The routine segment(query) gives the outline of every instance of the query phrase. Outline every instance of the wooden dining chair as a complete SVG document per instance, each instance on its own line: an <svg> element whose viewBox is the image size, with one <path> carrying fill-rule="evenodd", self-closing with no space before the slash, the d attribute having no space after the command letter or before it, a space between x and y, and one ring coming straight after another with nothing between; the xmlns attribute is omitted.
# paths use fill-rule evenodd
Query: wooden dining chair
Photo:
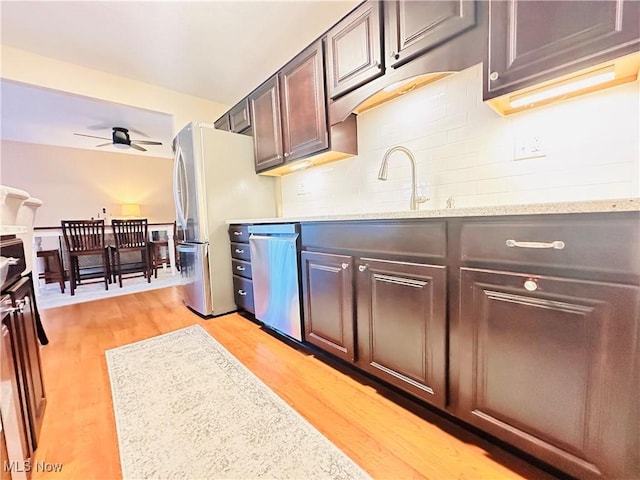
<svg viewBox="0 0 640 480"><path fill-rule="evenodd" d="M123 270L121 262L121 253L128 252L140 252L144 270L143 274L149 284L151 280L151 273L150 252L148 242L148 224L146 219L119 220L113 219L112 224L115 242L114 249L114 274L118 276L119 286L122 287L122 278Z"/></svg>
<svg viewBox="0 0 640 480"><path fill-rule="evenodd" d="M108 251L105 242L105 237L104 220L62 220L61 223L65 245L69 258L69 268L70 290L71 296L75 295L75 290L80 281L80 274L79 257L84 256L101 256L103 267L103 274L106 291L110 280L110 268L108 258Z"/></svg>
<svg viewBox="0 0 640 480"><path fill-rule="evenodd" d="M158 268L170 262L169 246L168 237L161 238L159 234L157 238L149 240L151 260L151 270L155 278L157 278L157 274ZM174 220L173 228L175 268L179 271L179 259L177 250L176 223ZM152 232L152 236L156 233L158 234L162 232Z"/></svg>

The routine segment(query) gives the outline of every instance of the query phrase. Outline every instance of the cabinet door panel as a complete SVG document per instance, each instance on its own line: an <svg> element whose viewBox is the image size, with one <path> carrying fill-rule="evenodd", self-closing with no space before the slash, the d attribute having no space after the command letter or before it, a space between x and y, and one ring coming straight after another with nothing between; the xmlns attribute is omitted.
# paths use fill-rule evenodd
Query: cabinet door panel
<svg viewBox="0 0 640 480"><path fill-rule="evenodd" d="M637 50L640 33L640 4L635 1L531 1L511 0L507 1L492 1L490 5L490 49L488 70L493 80L488 80L488 92L497 92L488 98L499 95L611 59Z"/></svg>
<svg viewBox="0 0 640 480"><path fill-rule="evenodd" d="M318 41L300 54L279 72L282 99L283 125L282 131L285 156L287 161L293 160L326 149L328 145L328 132L325 99L322 41Z"/></svg>
<svg viewBox="0 0 640 480"><path fill-rule="evenodd" d="M358 260L357 297L358 364L367 371L431 403L444 408L446 399L445 390L446 360L446 267L362 258Z"/></svg>
<svg viewBox="0 0 640 480"><path fill-rule="evenodd" d="M465 359L461 367L460 399L462 410L458 413L473 424L577 476L628 476L633 468L633 453L638 451L638 426L628 427L637 415L637 378L633 366L638 354L636 335L640 308L640 287L470 269L461 269L461 330L463 341L461 352Z"/></svg>
<svg viewBox="0 0 640 480"><path fill-rule="evenodd" d="M302 252L302 272L304 304L305 340L310 343L348 361L355 361L354 346L353 278L353 260L351 256L306 252Z"/></svg>
<svg viewBox="0 0 640 480"><path fill-rule="evenodd" d="M274 76L249 96L251 119L253 130L255 161L256 172L284 163L282 140L282 131L280 105L280 94L277 76Z"/></svg>
<svg viewBox="0 0 640 480"><path fill-rule="evenodd" d="M33 448L37 448L40 430L42 423L46 401L42 375L41 361L35 321L35 313L33 309L33 292L31 278L25 277L7 291L11 297L13 307L21 309L15 314L15 323L20 345L20 357L23 368L24 383L29 421L29 427Z"/></svg>
<svg viewBox="0 0 640 480"><path fill-rule="evenodd" d="M458 35L476 24L476 8L475 1L464 0L422 1L401 0L385 2L387 52L391 67L397 67Z"/></svg>
<svg viewBox="0 0 640 480"><path fill-rule="evenodd" d="M353 89L354 88L382 75L384 71L382 60L380 2L371 1L364 4L332 28L327 34L327 81L330 98L334 98Z"/></svg>
<svg viewBox="0 0 640 480"><path fill-rule="evenodd" d="M25 378L25 369L20 356L21 348L20 330L16 315L3 313L1 336L2 346L0 353L0 376L2 380L2 394L0 398L0 404L3 408L0 412L3 430L14 461L29 461L35 447L30 429L30 420L28 408Z"/></svg>

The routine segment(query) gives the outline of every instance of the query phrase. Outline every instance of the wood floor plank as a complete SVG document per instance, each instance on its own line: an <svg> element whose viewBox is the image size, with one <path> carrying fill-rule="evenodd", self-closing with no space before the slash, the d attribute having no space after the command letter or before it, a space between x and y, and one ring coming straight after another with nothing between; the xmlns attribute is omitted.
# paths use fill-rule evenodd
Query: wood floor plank
<svg viewBox="0 0 640 480"><path fill-rule="evenodd" d="M393 402L397 395L325 358L319 358L311 351L293 347L236 313L204 321L181 304L178 288L173 287L46 310L41 313L51 344L41 348L43 372L48 400L40 441L34 460L63 464L63 475L33 471L32 479L121 479L118 448L105 355L105 350L196 324L204 328L259 378L356 462L374 478L479 479L548 479L552 476L419 406L408 408L406 402Z"/></svg>

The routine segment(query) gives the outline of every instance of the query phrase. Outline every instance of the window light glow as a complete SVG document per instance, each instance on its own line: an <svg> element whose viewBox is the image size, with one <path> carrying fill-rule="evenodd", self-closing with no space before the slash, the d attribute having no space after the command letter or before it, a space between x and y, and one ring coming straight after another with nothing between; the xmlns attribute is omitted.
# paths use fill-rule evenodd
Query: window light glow
<svg viewBox="0 0 640 480"><path fill-rule="evenodd" d="M536 103L541 101L546 100L589 88L615 79L615 73L612 69L605 71L600 71L594 75L574 79L558 85L552 86L548 88L527 94L520 97L516 97L510 101L510 107L516 108Z"/></svg>

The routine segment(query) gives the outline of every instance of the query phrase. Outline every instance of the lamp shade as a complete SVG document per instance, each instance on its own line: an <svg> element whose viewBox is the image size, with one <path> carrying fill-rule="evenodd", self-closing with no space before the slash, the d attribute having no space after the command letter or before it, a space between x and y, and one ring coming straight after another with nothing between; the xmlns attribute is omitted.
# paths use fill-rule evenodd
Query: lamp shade
<svg viewBox="0 0 640 480"><path fill-rule="evenodd" d="M122 216L126 218L130 218L139 217L141 212L140 211L140 205L138 204L122 204L121 208L121 212Z"/></svg>

